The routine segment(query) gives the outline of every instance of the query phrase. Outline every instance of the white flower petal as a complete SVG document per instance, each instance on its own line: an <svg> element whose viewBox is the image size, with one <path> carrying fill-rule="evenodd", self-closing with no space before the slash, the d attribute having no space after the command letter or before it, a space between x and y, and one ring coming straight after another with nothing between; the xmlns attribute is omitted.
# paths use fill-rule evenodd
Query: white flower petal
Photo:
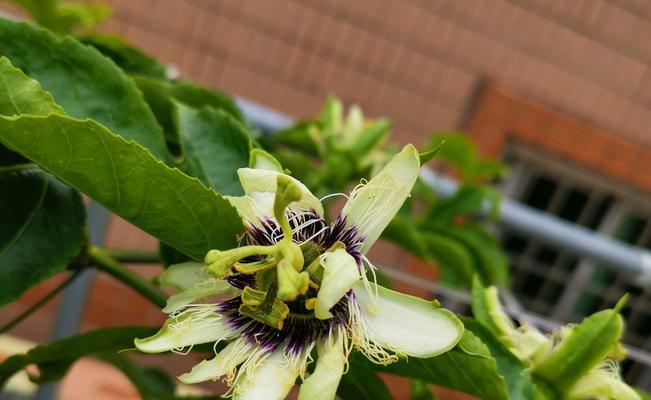
<svg viewBox="0 0 651 400"><path fill-rule="evenodd" d="M207 272L206 267L203 263L191 262L187 262L169 266L158 278L158 280L161 286L175 288L179 290L184 290L191 287L205 279L209 276Z"/></svg>
<svg viewBox="0 0 651 400"><path fill-rule="evenodd" d="M341 247L331 252L326 253L321 262L324 271L322 280L315 306L315 316L320 319L327 319L333 316L329 310L359 281L361 277L356 260Z"/></svg>
<svg viewBox="0 0 651 400"><path fill-rule="evenodd" d="M162 311L168 314L175 312L192 303L200 299L215 296L229 294L234 295L238 293L238 290L225 281L217 279L207 279L196 284L192 287L182 291L168 298L166 306Z"/></svg>
<svg viewBox="0 0 651 400"><path fill-rule="evenodd" d="M239 197L233 196L224 196L225 199L237 210L245 225L254 225L266 215L265 212L272 212L272 209L263 209L251 196L243 196Z"/></svg>
<svg viewBox="0 0 651 400"><path fill-rule="evenodd" d="M353 329L363 329L375 344L397 353L418 357L431 357L446 352L455 346L462 336L464 328L460 320L448 310L437 307L432 303L416 297L399 293L371 283L371 291L377 288L378 297L374 297L366 289L361 280L353 289L355 300L362 314L359 323Z"/></svg>
<svg viewBox="0 0 651 400"><path fill-rule="evenodd" d="M260 169L273 171L280 172L284 172L282 166L278 160L269 153L259 148L255 148L250 151L249 167L255 169Z"/></svg>
<svg viewBox="0 0 651 400"><path fill-rule="evenodd" d="M359 233L365 239L361 251L366 253L397 213L409 195L418 177L420 167L419 152L411 145L407 145L386 164L379 173L366 184L354 190L342 211L346 219L347 226L355 226Z"/></svg>
<svg viewBox="0 0 651 400"><path fill-rule="evenodd" d="M347 358L344 347L342 332L335 332L333 338L326 342L321 342L317 343L318 358L314 372L301 384L298 400L331 400L335 398L336 392L347 362Z"/></svg>
<svg viewBox="0 0 651 400"><path fill-rule="evenodd" d="M240 168L238 171L239 178L245 193L257 201L261 199L266 201L267 197L271 194L271 198L275 198L275 193L277 189L277 177L284 174L274 171L262 169ZM300 207L309 210L315 210L319 215L323 215L323 208L320 201L316 198L304 184L289 176L285 175L290 179L302 190L302 198L296 204ZM259 204L262 206L266 206L266 204ZM273 206L273 202L270 204Z"/></svg>
<svg viewBox="0 0 651 400"><path fill-rule="evenodd" d="M234 375L236 367L245 361L250 355L252 351L252 346L248 344L245 339L239 339L230 343L213 358L208 360L204 360L192 368L191 372L182 375L178 377L181 382L187 384L192 384L216 379L226 375Z"/></svg>
<svg viewBox="0 0 651 400"><path fill-rule="evenodd" d="M185 311L175 317L169 318L160 330L153 336L146 338L134 340L135 345L140 351L148 353L159 353L204 343L215 342L230 338L237 335L222 316L211 309L209 311L208 306L203 309L199 308Z"/></svg>
<svg viewBox="0 0 651 400"><path fill-rule="evenodd" d="M235 384L233 395L233 400L257 400L261 399L270 400L281 400L285 398L293 386L299 374L301 365L298 363L291 363L285 355L283 346L264 359L255 369L242 375Z"/></svg>

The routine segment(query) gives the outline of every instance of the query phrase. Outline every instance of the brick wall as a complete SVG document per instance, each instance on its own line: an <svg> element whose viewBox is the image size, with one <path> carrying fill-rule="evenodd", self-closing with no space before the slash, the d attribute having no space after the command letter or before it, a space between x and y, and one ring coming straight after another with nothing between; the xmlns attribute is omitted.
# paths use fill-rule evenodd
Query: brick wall
<svg viewBox="0 0 651 400"><path fill-rule="evenodd" d="M437 0L279 1L245 1L111 0L116 13L102 29L122 34L164 60L178 65L184 74L205 83L269 105L296 116L315 114L327 93L336 93L347 101L360 103L372 114L392 117L402 140L421 141L425 134L435 129L454 129L461 126L477 83L484 78L490 78L518 92L646 146L651 145L647 128L651 122L651 77L647 71L651 55L651 3L639 1L486 0L470 1Z"/></svg>

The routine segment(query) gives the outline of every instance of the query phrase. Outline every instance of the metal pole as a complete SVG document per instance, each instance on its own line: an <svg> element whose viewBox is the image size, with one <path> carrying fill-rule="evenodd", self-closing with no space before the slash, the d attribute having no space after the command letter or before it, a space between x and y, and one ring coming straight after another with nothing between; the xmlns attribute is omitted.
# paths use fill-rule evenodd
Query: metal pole
<svg viewBox="0 0 651 400"><path fill-rule="evenodd" d="M63 292L54 324L50 334L50 340L54 341L72 335L78 331L80 326L82 316L94 276L95 271L90 270L85 271ZM91 242L96 245L104 243L106 229L109 221L109 212L97 203L91 201L87 208L89 233ZM58 387L56 383L45 384L40 385L35 396L35 400L55 400Z"/></svg>
<svg viewBox="0 0 651 400"><path fill-rule="evenodd" d="M513 230L555 246L571 253L588 258L612 268L620 268L639 276L643 283L651 282L651 252L616 240L583 227L566 221L508 198L504 198L501 203L499 221L503 225ZM264 132L268 133L285 128L293 122L292 118L251 101L237 98L237 103L249 120L261 128ZM457 191L458 183L452 179L442 176L427 168L421 168L421 178L441 196L446 197L452 196Z"/></svg>
<svg viewBox="0 0 651 400"><path fill-rule="evenodd" d="M511 229L528 236L533 237L577 255L586 257L610 267L618 267L634 274L639 275L641 279L647 281L651 280L651 252L616 240L583 227L505 197L500 204L500 222ZM421 178L442 196L450 196L456 192L458 184L453 180L438 174L424 167L421 171Z"/></svg>

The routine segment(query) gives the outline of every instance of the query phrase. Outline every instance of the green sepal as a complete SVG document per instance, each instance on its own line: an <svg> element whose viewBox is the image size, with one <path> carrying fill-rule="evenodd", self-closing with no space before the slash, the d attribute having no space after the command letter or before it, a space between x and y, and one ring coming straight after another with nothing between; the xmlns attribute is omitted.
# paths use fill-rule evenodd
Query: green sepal
<svg viewBox="0 0 651 400"><path fill-rule="evenodd" d="M623 318L614 310L605 310L594 314L582 321L579 325L572 327L557 346L553 353L533 369L533 374L535 378L542 381L549 387L555 388L559 395L565 394L577 381L604 360L621 338L624 326Z"/></svg>

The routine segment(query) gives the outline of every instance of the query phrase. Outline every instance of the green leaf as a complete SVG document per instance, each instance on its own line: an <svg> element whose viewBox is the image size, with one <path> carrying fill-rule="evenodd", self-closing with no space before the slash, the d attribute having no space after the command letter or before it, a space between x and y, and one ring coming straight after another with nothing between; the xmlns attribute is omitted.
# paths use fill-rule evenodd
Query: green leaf
<svg viewBox="0 0 651 400"><path fill-rule="evenodd" d="M195 179L189 177L176 169L171 169L153 157L146 149L134 142L128 142L92 120L78 120L65 116L53 114L45 117L39 116L0 117L0 142L35 162L61 179L94 199L118 215L168 244L198 260L203 259L208 250L230 248L236 245L236 237L243 229L239 214L227 201Z"/></svg>
<svg viewBox="0 0 651 400"><path fill-rule="evenodd" d="M623 319L616 310L603 310L584 319L579 325L572 327L570 332L562 339L552 354L534 368L533 373L534 377L539 380L549 388L553 388L559 395L564 394L580 378L602 361L609 354L611 350L620 340L624 326Z"/></svg>
<svg viewBox="0 0 651 400"><path fill-rule="evenodd" d="M81 38L82 43L92 46L115 62L121 69L130 74L139 74L156 78L166 79L166 67L157 60L129 43L120 37L111 35L95 34L91 34Z"/></svg>
<svg viewBox="0 0 651 400"><path fill-rule="evenodd" d="M28 77L19 69L13 66L8 58L2 56L0 59L0 115L12 116L10 115L28 114L45 115L52 112L57 112L62 113L63 109L55 102L50 93L43 91L39 83Z"/></svg>
<svg viewBox="0 0 651 400"><path fill-rule="evenodd" d="M70 366L81 357L107 352L116 352L123 349L133 347L133 341L135 337L149 336L155 332L156 328L144 327L121 327L117 328L105 328L76 335L47 344L35 347L26 353L14 355L6 359L0 366L0 389L11 376L31 364L36 364L41 370L45 369L47 373L46 379L34 378L42 382L63 376Z"/></svg>
<svg viewBox="0 0 651 400"><path fill-rule="evenodd" d="M430 141L428 145L428 149L434 149L440 147L438 157L443 161L455 167L461 172L464 177L470 173L477 158L477 154L474 146L466 135L459 133L438 133L431 136Z"/></svg>
<svg viewBox="0 0 651 400"><path fill-rule="evenodd" d="M82 44L70 37L61 39L48 32L27 24L0 19L0 54L8 57L15 66L40 83L43 89L51 93L55 100L70 116L82 119L90 118L102 124L112 131L128 140L134 140L150 150L153 155L162 161L169 162L170 158L161 129L136 86L111 60L103 56L96 50Z"/></svg>
<svg viewBox="0 0 651 400"><path fill-rule="evenodd" d="M271 135L262 136L261 141L266 147L270 149L278 145L283 145L302 152L309 156L314 156L319 154L319 149L317 144L311 134L311 129L320 130L319 123L311 120L306 121L300 121L289 127L281 130Z"/></svg>
<svg viewBox="0 0 651 400"><path fill-rule="evenodd" d="M385 383L378 377L369 361L361 355L355 353L349 357L349 367L347 373L343 375L337 391L338 396L344 399L375 400L391 400L392 397Z"/></svg>
<svg viewBox="0 0 651 400"><path fill-rule="evenodd" d="M457 287L468 287L475 272L472 256L463 244L451 237L434 232L420 230L414 221L408 217L397 215L383 232L381 237L392 241L404 249L415 255L427 263L436 264L442 275L442 281L449 285Z"/></svg>
<svg viewBox="0 0 651 400"><path fill-rule="evenodd" d="M435 396L434 394L426 383L416 379L412 379L410 382L410 389L411 393L410 398L412 400L435 400Z"/></svg>
<svg viewBox="0 0 651 400"><path fill-rule="evenodd" d="M376 370L417 379L433 384L442 386L473 395L483 399L500 400L509 398L506 384L503 377L499 375L496 362L486 345L475 335L471 332L466 330L457 346L444 354L431 358L424 359L411 357L385 367L375 366Z"/></svg>
<svg viewBox="0 0 651 400"><path fill-rule="evenodd" d="M484 204L488 204L491 206L492 214L496 214L499 210L499 192L488 186L483 186L463 184L455 193L452 197L443 200L430 209L426 218L429 220L435 220L450 224L454 221L454 218L461 215L476 214L481 212Z"/></svg>
<svg viewBox="0 0 651 400"><path fill-rule="evenodd" d="M111 9L107 5L101 4L85 4L74 2L60 2L57 0L11 0L25 9L38 24L52 31L63 34L71 33L81 27L90 29L110 15Z"/></svg>
<svg viewBox="0 0 651 400"><path fill-rule="evenodd" d="M431 257L435 260L441 273L442 282L455 287L469 287L474 273L476 272L472 256L466 247L453 238L448 236L429 232L422 232L421 237L427 248Z"/></svg>
<svg viewBox="0 0 651 400"><path fill-rule="evenodd" d="M167 135L167 140L179 144L179 136L174 119L174 108L173 99L182 102L188 106L200 109L206 107L211 107L218 110L223 110L241 123L245 119L231 97L224 93L200 87L185 81L176 81L172 82L145 76L135 75L133 79L143 93L150 106Z"/></svg>
<svg viewBox="0 0 651 400"><path fill-rule="evenodd" d="M477 321L470 318L462 317L463 325L480 339L486 345L497 364L497 371L504 379L508 388L509 394L508 398L512 400L543 400L544 396L534 385L527 367L516 357L487 329Z"/></svg>
<svg viewBox="0 0 651 400"><path fill-rule="evenodd" d="M440 160L456 168L461 174L464 181L473 182L499 177L505 173L505 169L503 165L496 160L488 159L480 159L478 155L475 147L467 135L460 133L438 133L431 136L428 148L431 149L441 146L441 150L437 156Z"/></svg>
<svg viewBox="0 0 651 400"><path fill-rule="evenodd" d="M172 265L178 264L192 260L192 258L176 250L172 247L160 241L159 246L159 254L163 263L164 269Z"/></svg>
<svg viewBox="0 0 651 400"><path fill-rule="evenodd" d="M382 239L391 240L402 248L417 256L425 261L431 262L430 252L424 239L421 233L417 228L415 223L408 217L404 217L398 214L389 224L382 233Z"/></svg>
<svg viewBox="0 0 651 400"><path fill-rule="evenodd" d="M500 339L504 343L508 343L512 340L509 336L510 330L516 330L504 312L500 303L496 287L484 287L478 275L473 278L472 293L471 291L472 298L471 307L474 318L492 333L495 337Z"/></svg>
<svg viewBox="0 0 651 400"><path fill-rule="evenodd" d="M0 196L0 217L2 221L0 233L0 306L16 299L29 288L63 270L79 255L85 236L85 209L81 197L77 191L61 183L52 176L41 171L33 165L0 168L0 188L12 195Z"/></svg>
<svg viewBox="0 0 651 400"><path fill-rule="evenodd" d="M237 106L231 96L223 92L202 87L186 81L174 81L170 87L171 93L174 98L194 108L202 108L208 106L219 110L223 110L237 120L241 122L245 121L243 114Z"/></svg>
<svg viewBox="0 0 651 400"><path fill-rule="evenodd" d="M0 197L0 281L5 282L0 292L0 305L16 299L26 290L58 272L63 271L79 253L84 239L85 225L85 210L80 195L74 190L64 185L48 174L41 172L36 166L18 158L3 148L0 159L0 186L10 195ZM49 94L42 91L38 83L28 78L18 69L13 67L7 58L0 56L0 115L14 115L22 113L43 114L62 111Z"/></svg>
<svg viewBox="0 0 651 400"><path fill-rule="evenodd" d="M350 151L353 156L361 156L366 154L383 141L387 136L391 127L390 121L385 119L379 119L374 121L364 128L363 132L359 137L352 145Z"/></svg>
<svg viewBox="0 0 651 400"><path fill-rule="evenodd" d="M437 146L419 154L420 162L421 166L427 163L436 157L444 143L445 142L441 142Z"/></svg>
<svg viewBox="0 0 651 400"><path fill-rule="evenodd" d="M182 141L183 164L178 165L180 169L190 175L198 178L206 185L225 195L244 195L237 173L237 169L247 167L249 162L250 141L244 127L236 120L224 111L206 107L199 109L195 109L175 101L176 118Z"/></svg>
<svg viewBox="0 0 651 400"><path fill-rule="evenodd" d="M461 226L453 226L437 223L427 223L427 231L440 234L464 246L469 255L472 257L472 271L464 285L468 287L472 284L472 277L475 273L479 274L483 282L489 285L505 286L509 278L508 259L496 242L495 238L484 230L481 226L471 223L467 223Z"/></svg>

